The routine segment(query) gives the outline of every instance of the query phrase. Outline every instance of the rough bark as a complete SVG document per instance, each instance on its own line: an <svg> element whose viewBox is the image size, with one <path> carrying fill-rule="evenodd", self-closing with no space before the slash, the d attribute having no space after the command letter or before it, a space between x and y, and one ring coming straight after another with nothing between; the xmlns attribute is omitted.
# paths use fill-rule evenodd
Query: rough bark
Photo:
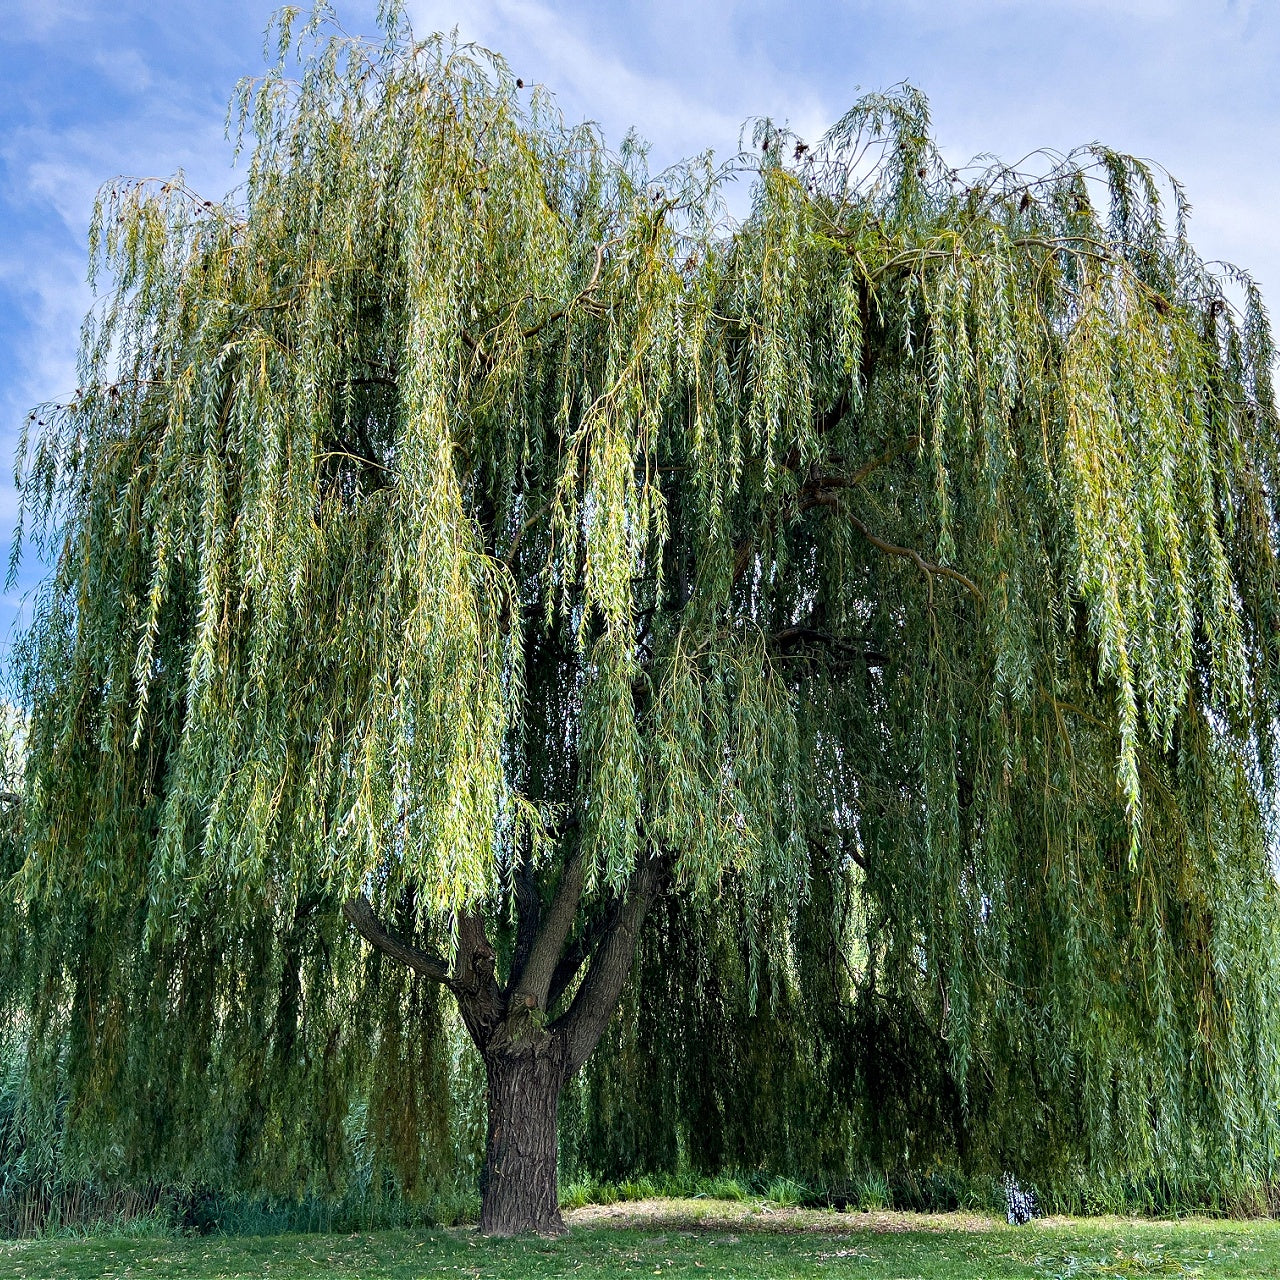
<svg viewBox="0 0 1280 1280"><path fill-rule="evenodd" d="M559 1041L543 1035L541 1043L490 1052L486 1057L488 1125L480 1227L484 1235L509 1236L532 1231L544 1235L560 1235L566 1231L558 1205L558 1102L565 1077Z"/></svg>

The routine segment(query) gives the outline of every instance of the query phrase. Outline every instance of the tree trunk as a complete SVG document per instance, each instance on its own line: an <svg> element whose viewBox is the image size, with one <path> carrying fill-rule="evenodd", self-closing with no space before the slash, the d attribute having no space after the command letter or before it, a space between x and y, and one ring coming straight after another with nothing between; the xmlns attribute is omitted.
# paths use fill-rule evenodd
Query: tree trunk
<svg viewBox="0 0 1280 1280"><path fill-rule="evenodd" d="M363 894L344 904L345 917L376 949L450 989L455 995L463 1021L486 1066L488 1117L486 1160L482 1183L481 1230L486 1235L509 1236L527 1232L558 1236L566 1231L558 1205L558 1102L563 1085L586 1061L616 1009L634 957L635 943L646 912L666 873L663 860L649 857L638 866L629 893L606 917L607 923L567 1011L547 1027L543 1021L575 977L587 953L562 955L581 895L583 862L577 855L567 863L553 901L539 927L536 895L525 893L522 914L523 941L517 949L524 962L514 970L505 991L495 980L496 952L486 938L484 918L476 912L458 913L455 964L412 945L387 928Z"/></svg>
<svg viewBox="0 0 1280 1280"><path fill-rule="evenodd" d="M510 1236L532 1231L544 1235L562 1235L566 1230L558 1205L558 1101L564 1078L561 1056L554 1041L533 1045L527 1043L486 1054L488 1125L486 1160L482 1187L481 1230L485 1235Z"/></svg>

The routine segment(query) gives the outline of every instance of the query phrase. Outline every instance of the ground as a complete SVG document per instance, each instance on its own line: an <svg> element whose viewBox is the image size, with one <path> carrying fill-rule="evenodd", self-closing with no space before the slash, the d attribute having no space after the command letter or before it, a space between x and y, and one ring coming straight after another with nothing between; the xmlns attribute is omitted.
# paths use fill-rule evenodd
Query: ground
<svg viewBox="0 0 1280 1280"><path fill-rule="evenodd" d="M526 1277L574 1277L579 1280L621 1276L722 1277L726 1280L856 1277L867 1280L977 1280L982 1277L1082 1280L1087 1277L1280 1277L1280 1221L1047 1219L1019 1229L974 1214L843 1213L769 1209L762 1205L662 1200L580 1209L566 1215L572 1230L565 1240L492 1241L479 1237L473 1228L328 1236L130 1238L101 1236L78 1240L0 1241L0 1280L121 1280L125 1277L154 1280L403 1280L450 1276L465 1280L522 1280Z"/></svg>

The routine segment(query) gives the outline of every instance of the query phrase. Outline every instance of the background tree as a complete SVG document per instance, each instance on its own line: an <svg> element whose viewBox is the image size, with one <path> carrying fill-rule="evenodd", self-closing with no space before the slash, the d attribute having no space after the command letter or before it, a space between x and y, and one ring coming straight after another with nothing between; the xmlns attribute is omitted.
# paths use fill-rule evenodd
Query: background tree
<svg viewBox="0 0 1280 1280"><path fill-rule="evenodd" d="M1187 239L1183 193L1140 162L1097 148L1047 159L1035 174L995 164L958 177L933 149L924 99L911 89L864 98L814 147L763 121L736 171L693 161L652 179L634 138L613 155L591 127L566 128L543 91L523 88L499 57L438 37L416 43L391 5L380 44L305 30L300 79L288 79L291 15L281 17L279 64L238 98L254 143L244 189L214 204L174 181L109 184L92 222L92 274L108 283L85 328L77 393L38 412L20 472L24 516L57 569L41 593L19 664L31 729L6 995L46 1050L65 1041L75 1125L140 1170L213 1145L277 1174L340 1156L349 1079L372 1058L400 1085L387 1140L413 1143L430 1117L435 989L451 992L488 1076L484 1230L557 1230L556 1103L615 1012L650 907L683 901L739 922L748 998L788 976L911 992L963 1092L970 1066L1028 1062L1075 1087L1093 1141L1207 1151L1220 1167L1263 1175L1274 1153L1274 887L1264 839L1277 699L1276 425L1267 316L1248 277L1202 264ZM735 225L719 209L726 179L753 175L751 214ZM683 962L711 975L724 957L688 938ZM868 1023L866 1057L902 1052ZM661 980L636 991L662 1008Z"/></svg>

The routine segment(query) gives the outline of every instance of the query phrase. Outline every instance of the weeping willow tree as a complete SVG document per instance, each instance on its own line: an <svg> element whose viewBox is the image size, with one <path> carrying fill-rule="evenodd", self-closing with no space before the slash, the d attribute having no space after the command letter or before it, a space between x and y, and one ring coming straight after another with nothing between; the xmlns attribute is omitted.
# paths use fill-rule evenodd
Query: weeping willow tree
<svg viewBox="0 0 1280 1280"><path fill-rule="evenodd" d="M697 160L652 176L634 138L612 153L593 126L572 127L497 56L438 36L417 42L392 4L374 44L281 19L279 63L237 99L250 156L244 188L216 203L176 180L108 184L93 217L90 258L102 301L85 323L76 394L36 412L19 464L24 528L51 564L18 664L30 724L5 994L40 1043L66 1042L72 1116L144 1165L203 1137L267 1168L306 1138L313 1159L337 1159L350 1081L366 1068L397 1073L419 1102L390 1104L382 1128L402 1144L433 1115L421 1033L447 990L486 1067L488 1120L482 1228L557 1230L557 1100L610 1023L652 904L732 911L750 996L802 978L816 928L829 933L830 983L912 992L962 1089L975 1064L1028 1062L1071 1082L1098 1145L1207 1143L1223 1168L1270 1175L1277 1087L1273 994L1275 892L1266 848L1280 665L1275 537L1280 472L1267 314L1249 277L1196 256L1181 189L1141 162L1095 146L1024 169L985 162L958 175L931 142L926 101L912 89L866 97L812 146L763 120L733 167ZM722 209L727 181L750 181L750 213L735 222ZM658 977L636 988L659 1022L671 987Z"/></svg>

